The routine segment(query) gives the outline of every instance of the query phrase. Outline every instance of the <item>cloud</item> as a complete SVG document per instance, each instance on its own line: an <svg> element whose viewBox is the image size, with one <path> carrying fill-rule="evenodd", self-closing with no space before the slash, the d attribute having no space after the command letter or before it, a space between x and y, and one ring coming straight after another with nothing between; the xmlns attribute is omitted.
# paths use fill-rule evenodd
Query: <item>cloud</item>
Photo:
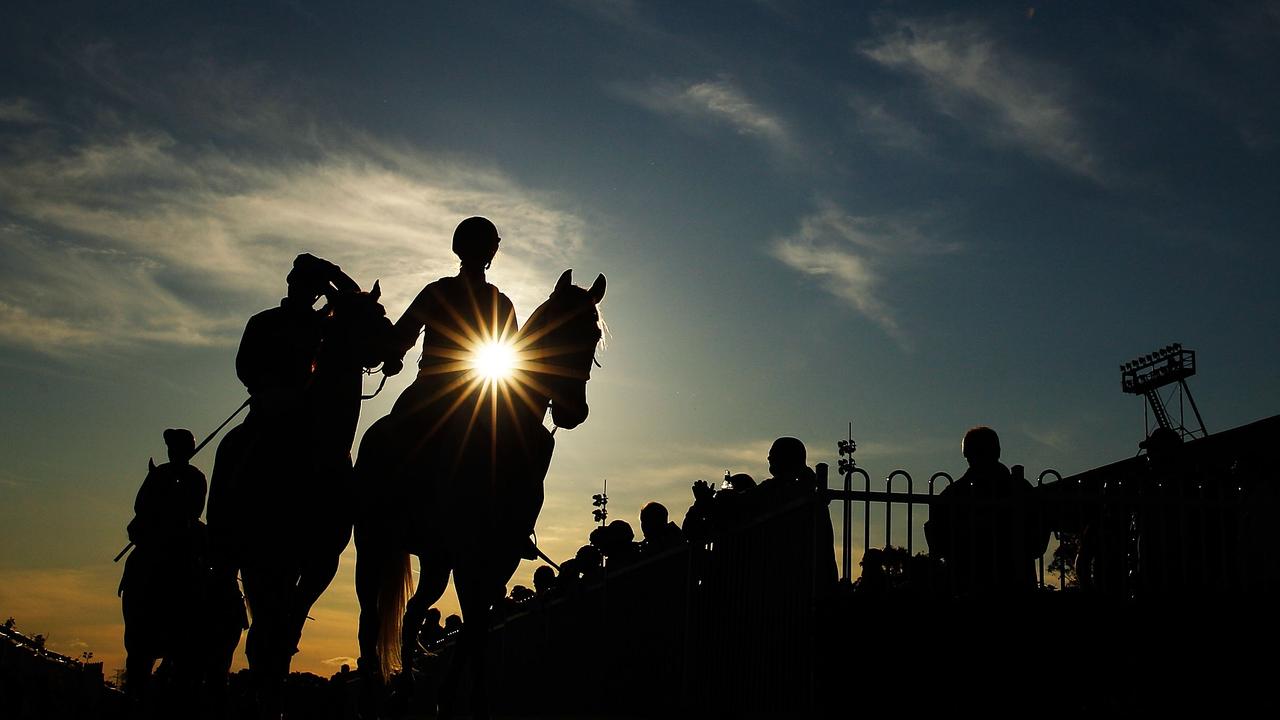
<svg viewBox="0 0 1280 720"><path fill-rule="evenodd" d="M980 131L994 144L1010 144L1048 160L1073 173L1102 182L1100 164L1067 100L1053 89L1063 87L1066 80L1050 68L1039 65L999 44L981 25L905 20L860 49L863 55L886 67L918 76L926 82L937 108Z"/></svg>
<svg viewBox="0 0 1280 720"><path fill-rule="evenodd" d="M860 96L850 99L849 106L854 113L856 126L860 132L891 148L918 151L926 147L931 139L913 123L893 113L882 103Z"/></svg>
<svg viewBox="0 0 1280 720"><path fill-rule="evenodd" d="M45 122L45 116L30 99L21 97L13 97L0 99L0 123L7 123L21 125L39 124Z"/></svg>
<svg viewBox="0 0 1280 720"><path fill-rule="evenodd" d="M491 275L526 315L544 297L557 275L582 246L582 222L551 200L509 179L499 170L433 156L351 132L335 130L307 156L236 155L203 146L189 146L156 127L100 128L86 141L63 147L40 146L20 136L1 149L10 159L0 165L0 259L0 342L67 356L86 346L156 343L195 346L234 343L247 315L275 302L283 292L283 277L296 253L306 251L334 260L366 287L380 276L388 311L396 314L428 280L457 271L448 243L458 219L479 213L495 219L506 241Z"/></svg>
<svg viewBox="0 0 1280 720"><path fill-rule="evenodd" d="M900 254L927 254L953 252L959 249L959 244L931 241L916 225L900 220L850 215L833 203L823 202L817 211L801 219L799 229L790 235L775 240L769 251L775 258L794 270L817 279L825 290L845 301L861 314L878 325L903 346L908 347L910 342L891 309L882 299L883 267L887 259Z"/></svg>
<svg viewBox="0 0 1280 720"><path fill-rule="evenodd" d="M656 82L642 88L624 88L619 91L627 99L655 113L699 121L709 121L722 126L727 126L740 135L757 139L779 152L790 153L795 152L795 145L786 123L779 117L769 112L753 101L727 77L695 82Z"/></svg>
<svg viewBox="0 0 1280 720"><path fill-rule="evenodd" d="M1071 450L1074 444L1071 433L1064 429L1058 428L1035 428L1024 425L1021 429L1023 433L1033 441L1059 452L1066 452Z"/></svg>

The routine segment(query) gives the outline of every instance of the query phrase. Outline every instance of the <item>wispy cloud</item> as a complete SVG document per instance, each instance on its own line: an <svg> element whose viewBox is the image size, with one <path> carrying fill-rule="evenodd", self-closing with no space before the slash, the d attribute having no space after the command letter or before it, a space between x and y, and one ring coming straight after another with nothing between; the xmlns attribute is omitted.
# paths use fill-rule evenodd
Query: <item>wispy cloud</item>
<svg viewBox="0 0 1280 720"><path fill-rule="evenodd" d="M885 146L901 150L921 151L929 144L930 138L914 123L892 112L885 104L863 96L855 96L849 100L849 107L853 111L858 131Z"/></svg>
<svg viewBox="0 0 1280 720"><path fill-rule="evenodd" d="M788 153L794 152L795 148L791 133L783 120L754 101L727 76L694 82L659 81L640 88L622 88L619 92L627 99L656 113L697 121L709 122L732 129L737 134L758 139L777 151Z"/></svg>
<svg viewBox="0 0 1280 720"><path fill-rule="evenodd" d="M818 280L824 290L847 302L861 314L877 324L904 347L910 347L909 336L900 325L894 313L881 296L884 266L887 259L899 254L927 254L953 252L959 249L958 244L933 241L917 225L901 220L850 215L834 203L823 202L817 211L801 219L798 231L774 241L770 250L775 258L793 269Z"/></svg>
<svg viewBox="0 0 1280 720"><path fill-rule="evenodd" d="M1071 450L1073 446L1073 439L1071 433L1062 428L1037 428L1025 425L1021 429L1026 436L1038 443L1059 452L1065 452Z"/></svg>
<svg viewBox="0 0 1280 720"><path fill-rule="evenodd" d="M6 123L23 125L43 123L45 119L44 115L30 99L22 97L13 97L9 98L0 98L0 123Z"/></svg>
<svg viewBox="0 0 1280 720"><path fill-rule="evenodd" d="M365 286L382 277L387 308L398 313L425 282L457 270L448 240L458 220L474 213L493 217L507 241L492 274L524 312L532 311L582 242L582 222L550 199L509 179L500 170L432 156L336 129L305 158L229 154L205 147L190 147L157 128L99 129L87 141L63 147L37 147L20 136L1 149L10 159L0 166L0 205L6 209L0 237L0 342L57 354L88 346L159 342L186 345L224 344L235 340L247 314L275 301L283 293L283 277L296 253L306 251L333 259Z"/></svg>
<svg viewBox="0 0 1280 720"><path fill-rule="evenodd" d="M1066 81L1062 73L1037 63L1000 44L985 27L974 23L949 23L936 21L904 20L860 49L863 54L883 66L918 76L926 82L938 109L972 126L992 143L1011 144L1082 176L1102 183L1101 164L1068 100L1054 88L1063 88Z"/></svg>

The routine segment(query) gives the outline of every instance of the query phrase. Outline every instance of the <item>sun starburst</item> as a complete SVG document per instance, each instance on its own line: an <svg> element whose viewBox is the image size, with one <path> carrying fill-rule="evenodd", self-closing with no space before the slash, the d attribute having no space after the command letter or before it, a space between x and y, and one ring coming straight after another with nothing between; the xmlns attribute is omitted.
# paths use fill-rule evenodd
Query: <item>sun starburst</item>
<svg viewBox="0 0 1280 720"><path fill-rule="evenodd" d="M470 364L473 371L484 380L495 383L504 381L510 378L516 366L517 354L515 346L510 342L503 340L484 342L477 346L472 352Z"/></svg>

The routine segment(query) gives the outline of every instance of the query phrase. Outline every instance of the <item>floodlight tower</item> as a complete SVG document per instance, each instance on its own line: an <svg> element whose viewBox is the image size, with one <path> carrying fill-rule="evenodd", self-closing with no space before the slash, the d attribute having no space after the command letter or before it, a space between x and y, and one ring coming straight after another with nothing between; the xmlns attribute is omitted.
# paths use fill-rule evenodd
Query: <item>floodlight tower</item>
<svg viewBox="0 0 1280 720"><path fill-rule="evenodd" d="M1141 356L1120 366L1123 392L1135 395L1143 395L1159 427L1176 431L1182 439L1203 437L1208 434L1185 379L1195 374L1195 352L1183 348L1180 343L1174 343L1152 353ZM1196 426L1186 426L1184 411L1184 397L1193 412ZM1170 412L1174 395L1177 396L1177 425ZM1162 393L1162 389L1170 385L1174 386L1167 396ZM1147 435L1150 435L1149 419L1144 412Z"/></svg>

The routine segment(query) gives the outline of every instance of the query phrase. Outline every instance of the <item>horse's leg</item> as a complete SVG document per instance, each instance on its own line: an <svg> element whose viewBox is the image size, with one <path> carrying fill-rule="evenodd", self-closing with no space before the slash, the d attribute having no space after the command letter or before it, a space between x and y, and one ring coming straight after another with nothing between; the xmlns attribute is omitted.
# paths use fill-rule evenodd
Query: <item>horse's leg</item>
<svg viewBox="0 0 1280 720"><path fill-rule="evenodd" d="M361 669L370 670L376 675L380 663L377 644L379 632L378 598L382 575L386 570L381 556L388 551L384 547L385 539L375 539L358 524L356 531L357 554L355 572L356 593L359 602L358 641L360 653L358 665Z"/></svg>
<svg viewBox="0 0 1280 720"><path fill-rule="evenodd" d="M420 557L420 570L418 583L414 594L407 603L402 626L402 667L409 668L412 655L412 648L418 644L418 638L427 612L443 595L446 589L451 568L451 564L442 552L433 552Z"/></svg>
<svg viewBox="0 0 1280 720"><path fill-rule="evenodd" d="M459 562L454 574L455 584L464 621L462 635L458 644L460 661L450 668L451 675L460 672L461 662L470 662L472 675L471 716L476 719L489 718L487 682L487 651L489 630L492 620L492 607L501 599L504 586L518 565L520 558L505 551L501 558L476 557L469 563Z"/></svg>
<svg viewBox="0 0 1280 720"><path fill-rule="evenodd" d="M433 552L425 556L420 556L420 571L418 584L413 595L406 604L401 626L400 657L401 673L395 681L389 707L403 711L415 689L414 658L416 649L421 647L418 639L428 610L440 599L446 589L451 567L441 552Z"/></svg>
<svg viewBox="0 0 1280 720"><path fill-rule="evenodd" d="M288 673L292 649L286 647L288 636L288 616L291 595L298 575L283 564L269 563L246 564L242 569L243 583L252 621L246 641L246 654L257 691L260 708L269 718L278 715L281 709L283 685Z"/></svg>

